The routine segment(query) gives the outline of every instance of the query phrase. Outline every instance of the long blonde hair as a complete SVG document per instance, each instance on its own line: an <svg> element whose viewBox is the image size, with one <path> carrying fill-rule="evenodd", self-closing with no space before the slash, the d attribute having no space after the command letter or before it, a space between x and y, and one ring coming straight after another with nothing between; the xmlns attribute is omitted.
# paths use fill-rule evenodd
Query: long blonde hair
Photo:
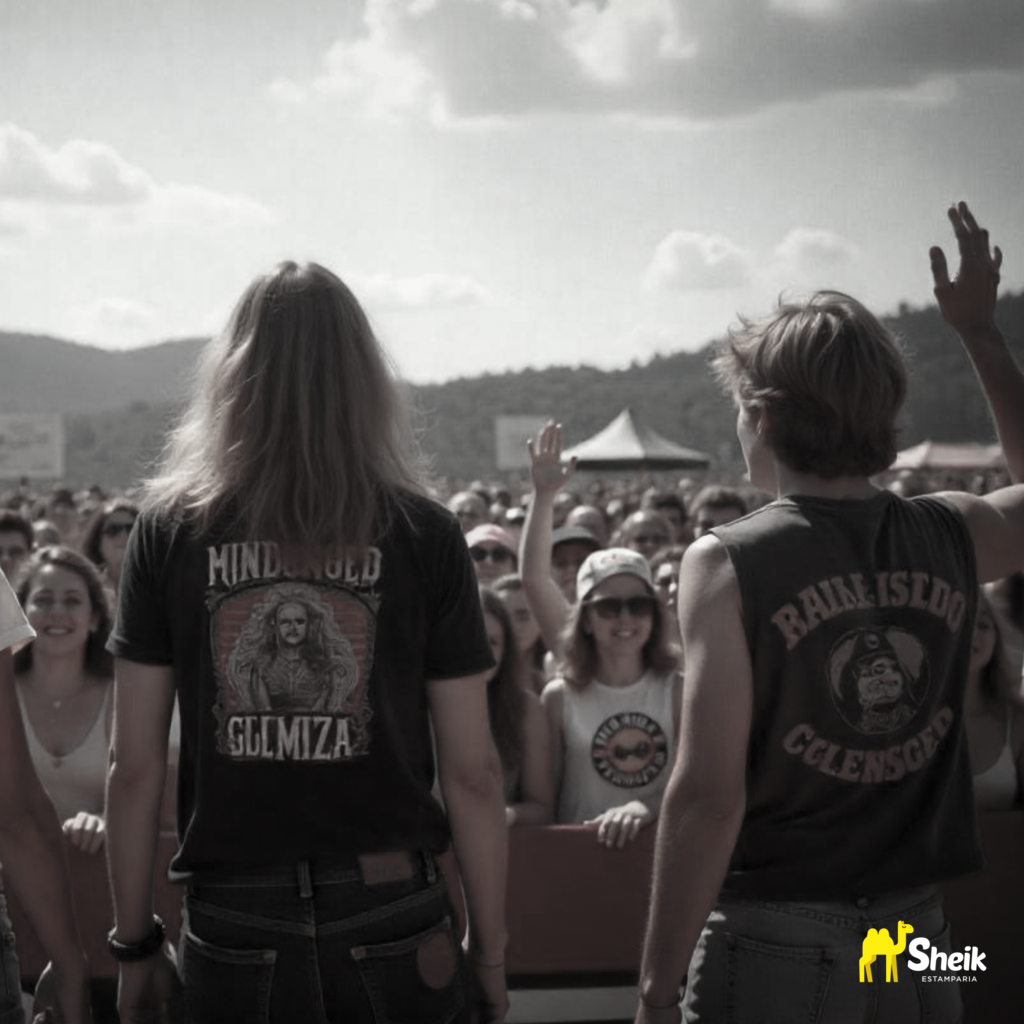
<svg viewBox="0 0 1024 1024"><path fill-rule="evenodd" d="M275 541L290 553L340 549L359 554L387 527L407 492L423 493L421 467L406 409L387 359L358 300L338 277L319 264L286 262L254 280L240 298L224 331L207 346L200 364L190 404L170 438L161 467L144 488L145 504L182 514L201 534L216 522L251 539Z"/></svg>

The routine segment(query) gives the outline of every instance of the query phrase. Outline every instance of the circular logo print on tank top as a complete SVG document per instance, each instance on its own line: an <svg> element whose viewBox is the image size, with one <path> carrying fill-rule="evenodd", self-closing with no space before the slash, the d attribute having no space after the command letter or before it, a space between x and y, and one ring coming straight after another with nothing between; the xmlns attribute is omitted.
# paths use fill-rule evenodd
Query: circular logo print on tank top
<svg viewBox="0 0 1024 1024"><path fill-rule="evenodd" d="M660 724L645 714L637 712L612 715L600 725L592 739L591 754L593 764L600 776L615 786L626 789L634 789L646 786L655 780L668 764L668 740Z"/></svg>

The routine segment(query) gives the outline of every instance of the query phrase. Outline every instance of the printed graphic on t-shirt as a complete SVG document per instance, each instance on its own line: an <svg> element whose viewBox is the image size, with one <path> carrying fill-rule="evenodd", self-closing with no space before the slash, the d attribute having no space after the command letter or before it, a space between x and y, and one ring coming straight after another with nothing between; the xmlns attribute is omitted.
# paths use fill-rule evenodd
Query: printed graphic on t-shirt
<svg viewBox="0 0 1024 1024"><path fill-rule="evenodd" d="M217 750L235 760L264 761L336 762L365 755L369 749L370 708L368 681L373 662L377 601L366 581L353 574L350 585L338 585L337 574L293 581L280 571L264 579L244 578L223 570L232 563L224 557L215 578L211 548L211 582L233 584L210 597L211 636L218 701L215 710L218 723Z"/></svg>
<svg viewBox="0 0 1024 1024"><path fill-rule="evenodd" d="M643 713L630 712L611 716L600 725L593 738L591 746L592 763L600 775L610 783L621 788L633 789L645 786L654 781L668 764L668 740L659 723Z"/></svg>
<svg viewBox="0 0 1024 1024"><path fill-rule="evenodd" d="M929 645L912 629L912 622L925 628L945 630L952 639L966 627L967 595L938 575L909 569L826 577L804 587L771 614L770 621L784 639L787 651L795 651L808 639L850 613L868 612L875 618L880 610L901 617L901 625L868 625L844 629L821 666L822 681L840 721L823 716L795 720L782 739L782 751L814 770L841 781L868 784L893 782L924 769L940 751L956 719L951 706L935 706L934 688L945 667L929 662Z"/></svg>
<svg viewBox="0 0 1024 1024"><path fill-rule="evenodd" d="M913 718L929 688L929 668L924 645L910 633L898 628L856 630L843 636L832 649L828 661L828 674L833 702L843 719L857 731L867 735L892 733L902 728Z"/></svg>

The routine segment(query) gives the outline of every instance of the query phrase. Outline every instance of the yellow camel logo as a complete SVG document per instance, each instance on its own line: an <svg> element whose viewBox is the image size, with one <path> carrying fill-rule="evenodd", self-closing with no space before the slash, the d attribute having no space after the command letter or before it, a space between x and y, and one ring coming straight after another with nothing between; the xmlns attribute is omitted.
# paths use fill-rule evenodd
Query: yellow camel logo
<svg viewBox="0 0 1024 1024"><path fill-rule="evenodd" d="M905 950L907 933L914 932L914 927L902 921L898 921L898 942L894 944L887 929L870 928L862 944L862 956L859 961L860 973L860 982L865 982L865 974L868 982L873 982L871 965L880 954L886 956L886 981L898 981L897 964L896 956Z"/></svg>

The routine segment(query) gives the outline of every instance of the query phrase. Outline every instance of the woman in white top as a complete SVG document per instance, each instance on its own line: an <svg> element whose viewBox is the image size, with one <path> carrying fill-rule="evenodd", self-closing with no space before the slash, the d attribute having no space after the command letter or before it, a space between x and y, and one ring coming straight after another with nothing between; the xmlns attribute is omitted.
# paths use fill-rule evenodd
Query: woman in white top
<svg viewBox="0 0 1024 1024"><path fill-rule="evenodd" d="M596 826L598 842L621 848L656 818L674 757L682 682L661 607L655 595L648 564L641 554L620 547L591 553L580 568L577 580L578 603L572 608L564 639L562 676L549 682L541 697L548 716L559 795L556 821L563 824L582 823Z"/></svg>
<svg viewBox="0 0 1024 1024"><path fill-rule="evenodd" d="M1005 625L996 614L983 586L973 636L970 668L965 699L965 720L973 775L975 804L978 811L1005 811L1018 807L1024 788L1024 704L1005 635Z"/></svg>
<svg viewBox="0 0 1024 1024"><path fill-rule="evenodd" d="M51 804L32 768L15 694L11 647L32 637L33 633L5 577L0 571L0 853L5 879L19 900L45 949L52 958L52 972L48 972L50 992L66 1024L83 1024L90 1020L86 961L78 933L58 823ZM23 1020L20 992L20 980L4 898L0 892L0 928L7 999L0 1001L1 1019L13 1022Z"/></svg>
<svg viewBox="0 0 1024 1024"><path fill-rule="evenodd" d="M51 796L69 841L84 852L96 853L104 846L104 794L112 713L112 658L104 646L111 627L111 617L105 589L97 569L82 555L67 547L52 546L37 550L23 568L16 591L37 638L15 655L15 672L30 751L36 771Z"/></svg>

